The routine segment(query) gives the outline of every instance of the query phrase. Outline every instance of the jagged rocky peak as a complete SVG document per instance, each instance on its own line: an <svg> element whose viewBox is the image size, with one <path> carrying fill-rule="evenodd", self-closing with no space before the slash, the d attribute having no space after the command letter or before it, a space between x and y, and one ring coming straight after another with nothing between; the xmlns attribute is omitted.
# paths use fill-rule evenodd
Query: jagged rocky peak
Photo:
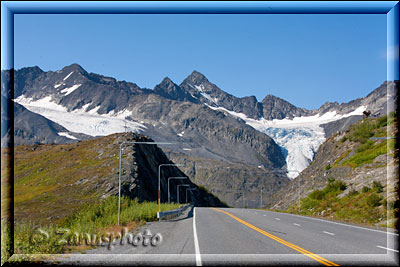
<svg viewBox="0 0 400 267"><path fill-rule="evenodd" d="M254 96L248 96L240 98L234 96L228 93L221 89L216 85L211 82L201 73L195 70L181 83L180 87L191 94L195 98L197 99L199 103L204 103L210 106L218 108L222 108L239 113L242 113L251 118L255 119L259 119L262 115L262 106L257 100Z"/></svg>
<svg viewBox="0 0 400 267"><path fill-rule="evenodd" d="M44 75L45 72L39 67L37 66L33 66L35 67L26 67L21 69L14 72L15 73L14 80L14 96L16 97L24 93L24 87L32 87L34 83L35 79L36 79L40 76ZM10 79L9 74L9 70L6 79L8 80ZM8 92L7 95L10 95L10 92ZM2 91L4 95L3 89L2 85ZM2 79L3 81L3 76Z"/></svg>
<svg viewBox="0 0 400 267"><path fill-rule="evenodd" d="M170 92L176 90L177 86L178 87L169 77L165 77L159 84L155 86L153 90L157 93Z"/></svg>
<svg viewBox="0 0 400 267"><path fill-rule="evenodd" d="M82 74L87 74L86 70L82 68L79 64L75 63L72 64L68 66L66 66L60 71L65 72L75 72L75 71Z"/></svg>
<svg viewBox="0 0 400 267"><path fill-rule="evenodd" d="M268 94L262 101L263 104L267 104L274 105L280 104L289 105L294 107L296 107L287 101L281 98L274 96L270 94Z"/></svg>
<svg viewBox="0 0 400 267"><path fill-rule="evenodd" d="M264 118L268 120L277 119L292 118L295 116L301 116L308 115L309 111L305 109L301 108L299 108L288 102L287 101L275 96L269 94L263 99L262 103L263 107L263 114Z"/></svg>
<svg viewBox="0 0 400 267"><path fill-rule="evenodd" d="M199 85L203 83L204 82L209 82L209 80L201 73L195 70L184 80L185 81L191 83L193 85Z"/></svg>
<svg viewBox="0 0 400 267"><path fill-rule="evenodd" d="M241 98L244 99L248 99L253 102L258 102L257 98L255 97L257 96L252 95L250 96L246 96Z"/></svg>
<svg viewBox="0 0 400 267"><path fill-rule="evenodd" d="M219 97L222 95L227 95L227 93L223 91L214 84L209 81L203 74L195 70L180 84L181 88L188 92L189 92L198 98L202 98L208 103L208 99L204 99L204 94L202 97L201 94L204 93L208 94L213 97Z"/></svg>
<svg viewBox="0 0 400 267"><path fill-rule="evenodd" d="M31 67L25 67L20 69L19 72L22 74L26 73L27 74L34 76L35 74L37 74L35 75L40 74L44 72L39 66L35 66Z"/></svg>
<svg viewBox="0 0 400 267"><path fill-rule="evenodd" d="M320 110L324 110L338 107L339 105L340 104L336 101L334 102L330 102L328 101L324 103L320 108Z"/></svg>
<svg viewBox="0 0 400 267"><path fill-rule="evenodd" d="M270 94L267 94L263 100L262 99L262 103L266 103L277 100L277 99L281 99Z"/></svg>
<svg viewBox="0 0 400 267"><path fill-rule="evenodd" d="M388 90L389 90L394 87L395 87L395 84L398 83L398 79L397 81L384 81L380 86L375 89L370 93L366 96L369 97L375 95L386 95Z"/></svg>
<svg viewBox="0 0 400 267"><path fill-rule="evenodd" d="M76 84L82 84L88 78L89 74L87 71L78 64L74 63L74 64L69 65L55 72L50 71L47 73L48 79L50 79L58 84L62 84L68 86ZM57 87L60 89L63 87Z"/></svg>
<svg viewBox="0 0 400 267"><path fill-rule="evenodd" d="M328 112L335 112L339 114L347 114L357 109L363 109L367 111L370 111L372 116L381 116L385 114L394 110L394 105L397 101L398 81L384 81L380 86L375 89L365 97L361 97L353 100L349 102L345 103L338 104L338 102L327 102L321 106L318 110L314 110L314 112L321 114Z"/></svg>
<svg viewBox="0 0 400 267"><path fill-rule="evenodd" d="M184 90L179 86L172 81L169 77L165 77L160 84L156 85L154 89L153 88L153 92L163 97L174 100L196 102L196 101L189 93Z"/></svg>
<svg viewBox="0 0 400 267"><path fill-rule="evenodd" d="M178 85L173 82L169 77L165 77L160 84L156 85L155 90L166 90L164 91L176 90L178 86Z"/></svg>

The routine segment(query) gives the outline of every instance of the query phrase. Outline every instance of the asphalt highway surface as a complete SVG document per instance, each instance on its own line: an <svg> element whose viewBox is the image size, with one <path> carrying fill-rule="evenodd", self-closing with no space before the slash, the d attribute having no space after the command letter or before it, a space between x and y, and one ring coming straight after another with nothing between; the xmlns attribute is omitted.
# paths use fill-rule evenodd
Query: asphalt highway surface
<svg viewBox="0 0 400 267"><path fill-rule="evenodd" d="M296 215L253 209L219 208L207 208L191 207L181 216L174 219L149 223L122 243L118 239L113 243L80 253L67 254L57 258L59 264L132 265L266 265L272 266L282 265L347 266L399 266L398 235L390 230L384 231L331 221ZM149 238L143 243L145 234Z"/></svg>

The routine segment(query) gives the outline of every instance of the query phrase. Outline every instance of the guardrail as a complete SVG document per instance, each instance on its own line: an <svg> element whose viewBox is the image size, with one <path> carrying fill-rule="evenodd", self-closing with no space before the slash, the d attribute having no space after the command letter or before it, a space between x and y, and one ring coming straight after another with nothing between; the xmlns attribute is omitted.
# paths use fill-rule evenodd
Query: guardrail
<svg viewBox="0 0 400 267"><path fill-rule="evenodd" d="M163 218L167 219L171 219L171 218L180 216L188 207L193 206L190 204L186 204L188 205L184 205L184 206L174 210L165 211L161 212L157 212L157 217L160 221Z"/></svg>

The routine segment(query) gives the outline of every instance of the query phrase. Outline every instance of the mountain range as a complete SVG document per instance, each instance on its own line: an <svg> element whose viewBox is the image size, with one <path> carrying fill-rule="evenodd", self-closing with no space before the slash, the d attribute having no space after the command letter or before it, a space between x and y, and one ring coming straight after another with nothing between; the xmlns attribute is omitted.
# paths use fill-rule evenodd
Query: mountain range
<svg viewBox="0 0 400 267"><path fill-rule="evenodd" d="M45 143L69 143L120 132L134 132L148 136L158 142L170 142L175 144L166 149L170 156L184 161L189 159L198 167L210 160L227 170L231 167L250 168L246 173L253 173L251 178L237 178L242 182L238 183L228 176L218 182L217 190L223 195L233 195L232 190L241 193L227 202L230 206L245 196L245 183L261 184L269 188L271 193L283 186L309 165L321 144L333 133L346 130L349 125L361 119L365 110L371 112L371 116L381 116L394 108L389 104L397 101L396 87L398 82L385 82L368 95L347 103L327 102L318 109L310 110L297 107L279 97L268 95L259 103L254 95L238 98L224 91L210 81L198 71L194 71L178 85L167 77L152 89L141 88L136 84L88 72L76 63L59 70L46 72L37 67L23 68L14 72L14 92L13 96L7 83L11 76L10 71L2 71L2 119L6 113L4 101L12 95L14 99L14 145ZM194 171L192 179L209 188L212 172L206 175L200 171ZM6 144L8 133L2 130L2 147ZM271 183L271 179L278 179L280 183ZM270 179L264 179L265 173L269 174ZM229 189L229 185L235 185L233 190Z"/></svg>

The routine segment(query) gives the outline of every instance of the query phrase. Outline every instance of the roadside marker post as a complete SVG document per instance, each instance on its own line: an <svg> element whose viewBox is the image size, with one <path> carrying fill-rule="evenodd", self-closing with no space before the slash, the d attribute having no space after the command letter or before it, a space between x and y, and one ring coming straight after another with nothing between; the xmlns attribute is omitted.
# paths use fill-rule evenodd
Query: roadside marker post
<svg viewBox="0 0 400 267"><path fill-rule="evenodd" d="M177 188L177 199L178 205L180 203L179 198L179 187L182 186L191 186L189 184L185 184L183 185L178 185Z"/></svg>
<svg viewBox="0 0 400 267"><path fill-rule="evenodd" d="M161 212L161 204L160 206L161 201L160 199L161 195L160 180L160 175L161 167L164 166L183 166L183 164L160 164L158 170L158 212Z"/></svg>
<svg viewBox="0 0 400 267"><path fill-rule="evenodd" d="M188 179L188 177L169 177L168 180L168 203L170 203L170 186L169 181L175 179Z"/></svg>

